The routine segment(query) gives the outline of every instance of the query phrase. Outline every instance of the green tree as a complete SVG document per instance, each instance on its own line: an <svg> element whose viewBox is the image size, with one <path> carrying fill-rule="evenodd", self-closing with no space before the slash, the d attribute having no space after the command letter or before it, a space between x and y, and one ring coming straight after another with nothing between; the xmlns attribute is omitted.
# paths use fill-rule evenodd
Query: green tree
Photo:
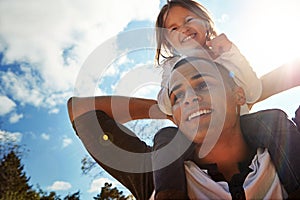
<svg viewBox="0 0 300 200"><path fill-rule="evenodd" d="M60 196L55 193L54 191L46 192L41 189L37 183L37 191L34 190L31 185L28 184L29 179L26 175L24 171L24 167L21 163L21 158L29 151L23 146L19 145L11 138L7 135L3 134L0 138L0 200L61 200ZM78 191L74 193L65 196L63 200L80 200L80 192Z"/></svg>
<svg viewBox="0 0 300 200"><path fill-rule="evenodd" d="M21 199L19 200L26 199L30 200L32 199L34 200L39 198L39 195L31 188L33 187L28 184L29 179L23 171L24 167L21 163L20 159L16 154L14 150L11 150L10 152L5 155L1 158L0 169L0 199L10 200Z"/></svg>
<svg viewBox="0 0 300 200"><path fill-rule="evenodd" d="M129 195L128 198L121 194L124 192L118 190L116 187L112 188L111 189L112 185L113 184L105 183L104 187L101 188L101 192L95 198L94 196L94 200L127 200L129 199Z"/></svg>
<svg viewBox="0 0 300 200"><path fill-rule="evenodd" d="M80 200L80 191L78 191L70 195L67 195L65 198L64 196L64 200Z"/></svg>
<svg viewBox="0 0 300 200"><path fill-rule="evenodd" d="M48 193L44 191L38 186L38 191L40 198L39 200L61 200L59 195L57 195L54 191L50 191L48 195Z"/></svg>

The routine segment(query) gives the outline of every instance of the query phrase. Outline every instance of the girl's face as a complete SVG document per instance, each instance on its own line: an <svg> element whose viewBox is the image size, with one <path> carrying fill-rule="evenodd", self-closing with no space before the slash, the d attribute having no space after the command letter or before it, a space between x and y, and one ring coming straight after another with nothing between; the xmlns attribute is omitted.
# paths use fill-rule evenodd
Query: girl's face
<svg viewBox="0 0 300 200"><path fill-rule="evenodd" d="M180 6L175 6L169 9L168 14L164 16L165 26L166 32L165 30L166 37L169 43L179 52L183 52L190 49L200 48L205 46L206 41L207 27L208 23L204 20L197 16L196 14L189 10Z"/></svg>

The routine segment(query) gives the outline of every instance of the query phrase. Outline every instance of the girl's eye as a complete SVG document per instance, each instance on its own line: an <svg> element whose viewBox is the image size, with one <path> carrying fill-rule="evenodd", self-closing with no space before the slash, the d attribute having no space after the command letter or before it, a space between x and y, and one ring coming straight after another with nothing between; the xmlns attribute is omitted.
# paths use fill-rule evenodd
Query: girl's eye
<svg viewBox="0 0 300 200"><path fill-rule="evenodd" d="M193 20L195 18L191 17L187 17L186 19L186 23L187 23Z"/></svg>
<svg viewBox="0 0 300 200"><path fill-rule="evenodd" d="M171 33L177 30L177 27L173 27L169 29L170 34Z"/></svg>

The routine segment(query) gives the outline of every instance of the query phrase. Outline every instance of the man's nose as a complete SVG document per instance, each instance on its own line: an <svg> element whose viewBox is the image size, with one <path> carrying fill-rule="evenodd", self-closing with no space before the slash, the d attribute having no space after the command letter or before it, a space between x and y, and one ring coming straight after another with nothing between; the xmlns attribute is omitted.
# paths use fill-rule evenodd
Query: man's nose
<svg viewBox="0 0 300 200"><path fill-rule="evenodd" d="M185 100L184 98L184 103L185 105L189 105L193 103L197 103L201 101L202 101L202 96L198 94L198 96L193 89L189 89L186 91Z"/></svg>

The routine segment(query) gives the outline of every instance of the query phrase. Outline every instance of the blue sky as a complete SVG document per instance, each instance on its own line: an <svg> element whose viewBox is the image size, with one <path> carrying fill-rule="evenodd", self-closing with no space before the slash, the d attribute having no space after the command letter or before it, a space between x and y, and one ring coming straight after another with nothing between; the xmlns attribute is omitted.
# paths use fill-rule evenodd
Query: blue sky
<svg viewBox="0 0 300 200"><path fill-rule="evenodd" d="M53 0L1 0L0 5L0 138L4 135L8 135L19 143L25 145L31 151L22 159L27 175L31 176L30 183L34 185L39 184L43 190L54 190L59 194L64 195L75 192L80 189L83 199L90 199L98 193L101 187L109 178L118 188L122 187L104 172L101 177L94 178L81 175L80 166L80 161L87 153L81 142L74 132L68 119L66 107L66 102L68 98L74 95L74 90L78 76L85 62L93 51L107 41L116 42L119 46L112 46L110 51L117 51L113 48L129 48L130 43L118 43L117 35L123 31L135 30L139 28L154 27L154 21L162 4L159 0L99 1L67 0L63 1ZM199 2L203 3L212 14L219 32L224 32L240 49L250 62L256 72L260 76L283 64L299 57L300 35L299 21L300 17L298 10L300 4L298 0L205 0ZM94 77L100 87L95 90L95 95L108 94L114 94L119 79L138 66L145 65L150 66L154 56L154 49L148 49L134 52L120 57L109 67L101 77ZM291 118L300 103L300 88L298 87L274 96L254 106L253 111L270 108L282 108ZM130 95L154 98L159 88L157 84L148 84L131 91ZM147 128L149 134L154 132L151 128Z"/></svg>

